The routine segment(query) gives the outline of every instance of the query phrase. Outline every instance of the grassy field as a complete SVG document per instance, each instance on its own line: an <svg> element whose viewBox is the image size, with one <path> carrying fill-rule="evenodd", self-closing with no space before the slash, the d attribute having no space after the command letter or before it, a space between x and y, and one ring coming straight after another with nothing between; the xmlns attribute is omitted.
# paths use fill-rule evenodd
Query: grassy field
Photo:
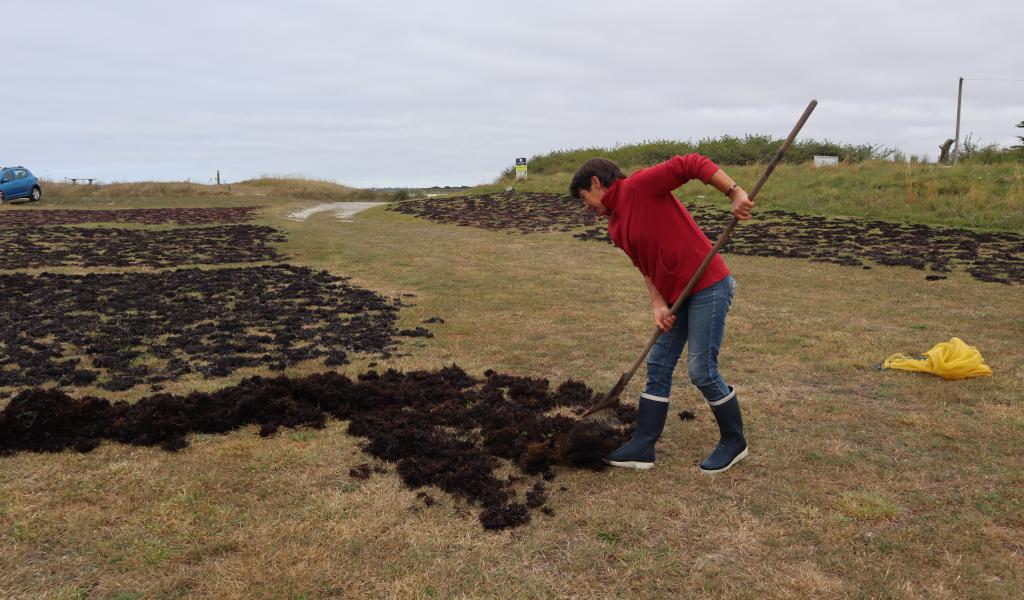
<svg viewBox="0 0 1024 600"><path fill-rule="evenodd" d="M1024 321L1020 287L978 282L962 272L932 283L912 269L877 267L869 271L786 259L726 256L738 284L721 361L723 375L739 389L752 455L720 477L701 475L696 466L718 439L714 421L696 389L678 372L657 468L649 472L560 472L551 487L554 516L537 515L528 526L496 533L481 529L475 510L433 489L437 504L426 509L392 472L359 482L348 477L348 468L368 459L338 421L321 430L287 430L267 440L248 430L221 436L197 436L182 453L106 444L89 454L19 455L0 459L0 596L7 598L623 598L1018 598L1024 595L1024 476L1019 463L1024 437ZM345 224L321 213L302 223L284 215L312 203L299 197L199 194L76 198L75 207L265 205L258 220L287 232L290 262L351 276L355 284L389 295L416 293L400 318L405 327L437 314L446 320L432 339L405 342L409 356L380 362L382 366L432 369L455 362L476 376L489 368L560 381L573 376L600 390L612 386L645 342L652 326L644 285L626 257L609 245L575 241L567 234L513 235L425 222L378 207ZM765 191L761 205L977 226L1021 230L1020 171L1002 170L1005 188L985 187L987 201L1005 201L1014 214L940 191L945 172L911 166L912 190L937 180L935 196L900 205L902 174L895 167L868 165L816 172L797 166L780 167ZM874 367L892 352L920 353L954 335L981 349L995 376L958 382ZM217 388L251 372L217 380L184 380L166 386L169 392ZM566 179L534 177L518 189L564 189ZM836 178L812 204L810 179ZM756 167L729 169L741 182L756 178ZM294 376L326 369L312 362L286 371ZM673 415L681 409L694 409L698 420L683 422ZM695 182L680 193L685 199L708 191ZM366 370L366 359L343 368L350 375ZM634 398L643 380L642 369L626 394ZM970 185L974 170L954 176Z"/></svg>

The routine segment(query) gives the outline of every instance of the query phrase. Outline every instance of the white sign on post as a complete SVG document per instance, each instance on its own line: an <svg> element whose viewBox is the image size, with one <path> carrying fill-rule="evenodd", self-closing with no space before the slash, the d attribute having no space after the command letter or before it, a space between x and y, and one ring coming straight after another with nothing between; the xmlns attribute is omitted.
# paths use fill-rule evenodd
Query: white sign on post
<svg viewBox="0 0 1024 600"><path fill-rule="evenodd" d="M814 164L816 168L825 167L837 166L839 161L838 156L818 155L814 155Z"/></svg>
<svg viewBox="0 0 1024 600"><path fill-rule="evenodd" d="M525 180L527 177L527 160L525 157L515 158L515 180Z"/></svg>

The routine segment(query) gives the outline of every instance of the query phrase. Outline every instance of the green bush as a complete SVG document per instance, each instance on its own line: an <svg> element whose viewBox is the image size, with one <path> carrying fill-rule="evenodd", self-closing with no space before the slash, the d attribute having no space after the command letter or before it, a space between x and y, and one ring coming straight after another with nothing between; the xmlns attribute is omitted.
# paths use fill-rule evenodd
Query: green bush
<svg viewBox="0 0 1024 600"><path fill-rule="evenodd" d="M719 164L730 165L749 165L769 162L784 139L762 134L749 134L741 138L727 135L716 138L704 138L695 143L691 141L647 140L637 143L617 145L611 148L594 147L558 150L531 157L528 162L530 174L572 173L586 160L598 156L606 157L621 165L646 166L656 164L674 156L697 152L707 156ZM822 141L814 140L801 140L794 143L785 158L785 162L800 163L812 160L814 155L836 155L843 163L853 163L890 158L894 151L877 145L867 144L858 145L837 143L827 139ZM513 166L501 172L499 180L511 178L513 174Z"/></svg>
<svg viewBox="0 0 1024 600"><path fill-rule="evenodd" d="M983 164L997 164L1019 162L1024 162L1024 149L1017 146L1012 146L1008 148L1000 148L998 144L994 143L983 145L972 140L972 135L968 134L960 150L959 161L963 162Z"/></svg>

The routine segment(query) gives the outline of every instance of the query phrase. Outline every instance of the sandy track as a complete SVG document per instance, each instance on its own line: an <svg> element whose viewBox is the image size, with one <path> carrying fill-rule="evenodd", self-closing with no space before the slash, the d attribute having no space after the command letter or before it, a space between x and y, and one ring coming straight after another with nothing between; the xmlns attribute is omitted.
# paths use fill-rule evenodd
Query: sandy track
<svg viewBox="0 0 1024 600"><path fill-rule="evenodd" d="M339 220L347 222L351 222L354 215L368 209L385 204L384 202L337 202L317 205L313 207L290 213L286 216L291 219L304 220L315 214L322 212L331 212Z"/></svg>

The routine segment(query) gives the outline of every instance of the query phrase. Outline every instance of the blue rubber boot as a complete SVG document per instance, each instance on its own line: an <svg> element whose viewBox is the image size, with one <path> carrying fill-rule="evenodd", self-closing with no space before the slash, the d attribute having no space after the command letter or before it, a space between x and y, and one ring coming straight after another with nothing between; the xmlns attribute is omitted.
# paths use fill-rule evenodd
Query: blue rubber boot
<svg viewBox="0 0 1024 600"><path fill-rule="evenodd" d="M700 465L700 471L707 473L719 473L727 470L747 456L748 452L745 438L743 434L743 426L741 413L735 389L730 386L730 394L720 400L709 403L720 429L720 441L712 452Z"/></svg>
<svg viewBox="0 0 1024 600"><path fill-rule="evenodd" d="M668 401L654 400L642 397L639 401L636 420L636 426L632 439L620 448L610 453L605 460L608 464L619 467L638 469L648 469L654 466L655 458L654 444L659 438L664 427L669 406Z"/></svg>

